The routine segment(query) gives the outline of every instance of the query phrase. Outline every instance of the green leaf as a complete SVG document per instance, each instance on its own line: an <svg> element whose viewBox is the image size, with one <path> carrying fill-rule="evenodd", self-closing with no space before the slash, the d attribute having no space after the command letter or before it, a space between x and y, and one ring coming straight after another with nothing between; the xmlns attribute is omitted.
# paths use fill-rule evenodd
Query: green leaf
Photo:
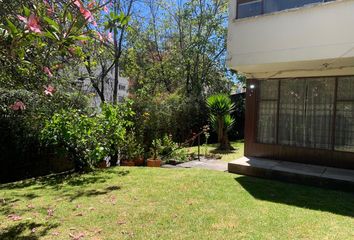
<svg viewBox="0 0 354 240"><path fill-rule="evenodd" d="M67 14L67 18L71 23L73 20L73 18L71 13L69 11Z"/></svg>
<svg viewBox="0 0 354 240"><path fill-rule="evenodd" d="M42 18L57 32L59 33L60 31L60 27L58 23L51 19L47 17Z"/></svg>
<svg viewBox="0 0 354 240"><path fill-rule="evenodd" d="M9 29L10 30L12 34L17 34L18 32L18 30L14 24L8 19L6 19Z"/></svg>
<svg viewBox="0 0 354 240"><path fill-rule="evenodd" d="M81 35L77 36L72 36L71 38L75 40L80 40L84 41L85 40L89 40L89 37L84 35Z"/></svg>
<svg viewBox="0 0 354 240"><path fill-rule="evenodd" d="M30 15L30 9L25 6L23 7L24 11L24 15L27 17L31 16Z"/></svg>

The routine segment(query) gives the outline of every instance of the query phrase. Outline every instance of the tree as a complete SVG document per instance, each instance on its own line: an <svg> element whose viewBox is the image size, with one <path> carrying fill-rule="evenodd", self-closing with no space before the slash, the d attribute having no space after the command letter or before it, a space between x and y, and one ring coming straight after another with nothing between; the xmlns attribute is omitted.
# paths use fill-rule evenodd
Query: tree
<svg viewBox="0 0 354 240"><path fill-rule="evenodd" d="M106 99L106 96L112 96L112 103L118 103L118 96L119 74L122 68L121 59L125 51L126 37L129 26L128 24L133 11L133 7L136 0L111 0L106 2L102 1L103 11L96 12L95 17L96 21L94 26L90 26L95 33L94 40L85 44L83 50L86 55L85 67L86 73L84 78L89 78L94 89L100 98L101 102L103 103L111 99ZM111 79L111 74L113 71L113 76ZM111 85L113 87L107 87Z"/></svg>
<svg viewBox="0 0 354 240"><path fill-rule="evenodd" d="M217 94L210 96L207 100L207 105L210 112L210 120L218 134L219 150L228 150L232 149L232 148L229 142L227 133L231 128L234 123L234 119L231 116L231 114L234 110L234 105L228 95L224 94Z"/></svg>

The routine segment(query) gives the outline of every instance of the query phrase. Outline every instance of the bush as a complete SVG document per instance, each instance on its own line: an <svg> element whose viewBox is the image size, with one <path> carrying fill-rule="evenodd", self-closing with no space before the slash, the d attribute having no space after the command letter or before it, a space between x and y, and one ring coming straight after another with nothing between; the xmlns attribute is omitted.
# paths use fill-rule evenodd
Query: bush
<svg viewBox="0 0 354 240"><path fill-rule="evenodd" d="M161 155L162 159L168 162L172 161L177 162L185 162L187 159L187 151L180 148L178 144L173 141L172 136L173 135L166 135L160 140L161 150Z"/></svg>
<svg viewBox="0 0 354 240"><path fill-rule="evenodd" d="M61 94L60 92L56 92L53 96L47 96L42 92L37 92L22 90L11 89L11 90L0 88L0 161L1 177L4 181L45 174L51 171L60 171L53 162L57 156L53 156L61 149L54 149L45 147L40 145L40 132L45 124L46 120L50 119L54 112L66 107L70 106L74 108L83 108L87 105L87 100L84 96L74 93ZM61 168L59 169L68 170L65 168Z"/></svg>
<svg viewBox="0 0 354 240"><path fill-rule="evenodd" d="M42 141L47 145L52 145L65 148L68 152L70 157L75 161L77 170L90 169L109 156L112 161L116 163L119 150L123 146L126 135L127 128L132 126L132 122L128 119L133 115L129 103L124 104L115 106L116 105L104 104L102 107L102 112L96 115L91 116L75 109L63 110L53 116L51 120L47 121L46 125L42 132Z"/></svg>
<svg viewBox="0 0 354 240"><path fill-rule="evenodd" d="M144 150L141 145L138 141L136 137L135 132L129 132L131 133L127 133L125 140L121 149L121 159L129 161L132 161L144 156Z"/></svg>

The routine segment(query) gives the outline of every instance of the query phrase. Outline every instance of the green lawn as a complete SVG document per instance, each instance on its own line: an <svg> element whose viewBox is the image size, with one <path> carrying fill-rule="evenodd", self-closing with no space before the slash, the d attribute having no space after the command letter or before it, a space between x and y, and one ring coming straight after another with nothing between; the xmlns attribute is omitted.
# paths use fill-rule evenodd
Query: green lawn
<svg viewBox="0 0 354 240"><path fill-rule="evenodd" d="M124 168L120 167L89 174L60 177L52 177L0 185L0 239L141 239L275 239L354 239L354 194L285 183L230 174L221 172L195 169Z"/></svg>
<svg viewBox="0 0 354 240"><path fill-rule="evenodd" d="M208 144L206 149L205 146L205 145L200 147L200 155L204 155L206 150L208 154L212 154L221 155L221 160L228 162L235 160L243 156L244 156L244 144L243 140L241 141L232 142L231 144L235 150L227 151L219 151L216 149L218 145L219 144ZM189 153L193 153L197 154L198 152L198 148L199 147L195 146L193 147L185 148Z"/></svg>

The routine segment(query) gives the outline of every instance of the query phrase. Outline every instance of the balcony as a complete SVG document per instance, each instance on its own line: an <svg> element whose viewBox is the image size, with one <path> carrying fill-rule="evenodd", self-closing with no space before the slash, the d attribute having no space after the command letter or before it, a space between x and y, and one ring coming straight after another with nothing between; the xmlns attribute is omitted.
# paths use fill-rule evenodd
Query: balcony
<svg viewBox="0 0 354 240"><path fill-rule="evenodd" d="M242 72L248 77L261 78L303 77L314 76L354 75L354 29L352 25L354 21L354 0L321 1L311 0L292 1L276 0L256 0L252 1L236 0L231 2L229 12L228 55L228 66L233 69Z"/></svg>

